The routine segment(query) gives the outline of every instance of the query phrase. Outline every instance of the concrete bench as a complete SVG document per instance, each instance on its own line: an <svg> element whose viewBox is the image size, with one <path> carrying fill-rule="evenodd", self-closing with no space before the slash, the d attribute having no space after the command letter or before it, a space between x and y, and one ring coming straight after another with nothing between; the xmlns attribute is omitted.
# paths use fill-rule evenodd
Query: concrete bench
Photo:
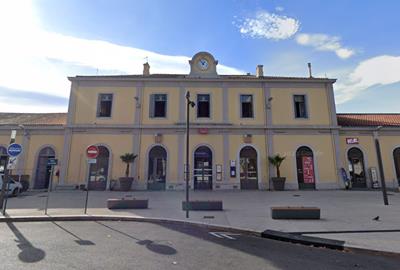
<svg viewBox="0 0 400 270"><path fill-rule="evenodd" d="M107 208L110 209L147 209L148 207L148 199L108 199L107 202Z"/></svg>
<svg viewBox="0 0 400 270"><path fill-rule="evenodd" d="M187 205L186 202L187 201L182 201L182 209L187 211L187 207L189 208L188 210L201 211L222 211L223 209L223 202L221 201L189 201Z"/></svg>
<svg viewBox="0 0 400 270"><path fill-rule="evenodd" d="M272 219L320 219L320 208L316 207L271 207L271 213Z"/></svg>

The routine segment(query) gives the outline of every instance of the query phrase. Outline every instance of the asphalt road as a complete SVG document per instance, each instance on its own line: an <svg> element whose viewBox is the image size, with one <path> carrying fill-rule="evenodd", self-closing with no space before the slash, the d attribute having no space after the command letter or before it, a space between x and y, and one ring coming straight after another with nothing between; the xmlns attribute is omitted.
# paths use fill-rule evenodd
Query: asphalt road
<svg viewBox="0 0 400 270"><path fill-rule="evenodd" d="M354 252L343 252L325 249L302 246L245 235L224 234L195 226L189 225L173 225L169 224L161 225L148 223L134 222L38 222L36 223L0 223L0 269L12 270L17 269L49 269L53 270L64 269L158 269L296 269L399 269L400 257Z"/></svg>

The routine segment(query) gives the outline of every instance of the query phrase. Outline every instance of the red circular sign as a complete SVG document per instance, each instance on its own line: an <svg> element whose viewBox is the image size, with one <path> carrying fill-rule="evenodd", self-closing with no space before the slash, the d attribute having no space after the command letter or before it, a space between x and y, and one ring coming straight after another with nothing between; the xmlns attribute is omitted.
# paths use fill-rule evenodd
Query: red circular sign
<svg viewBox="0 0 400 270"><path fill-rule="evenodd" d="M87 158L92 159L98 158L97 157L99 153L99 150L97 146L93 145L91 145L87 147L86 152Z"/></svg>

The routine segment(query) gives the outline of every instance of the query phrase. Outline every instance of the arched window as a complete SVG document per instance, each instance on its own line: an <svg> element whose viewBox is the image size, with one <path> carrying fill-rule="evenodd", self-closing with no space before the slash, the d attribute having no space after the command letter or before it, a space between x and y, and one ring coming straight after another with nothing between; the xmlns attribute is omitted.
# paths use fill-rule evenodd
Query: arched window
<svg viewBox="0 0 400 270"><path fill-rule="evenodd" d="M7 149L5 147L1 146L0 147L0 174L3 174L5 170L6 166L7 158Z"/></svg>
<svg viewBox="0 0 400 270"><path fill-rule="evenodd" d="M161 146L153 146L149 153L148 162L148 190L164 190L165 188L166 179L167 157L167 153L165 149Z"/></svg>
<svg viewBox="0 0 400 270"><path fill-rule="evenodd" d="M257 153L255 149L253 147L249 146L244 146L240 151L240 181L241 189L258 189L257 158Z"/></svg>
<svg viewBox="0 0 400 270"><path fill-rule="evenodd" d="M38 155L36 169L35 179L34 184L34 188L37 189L47 189L49 185L51 174L51 165L48 165L48 159L51 158L55 158L55 152L53 148L48 146L41 149Z"/></svg>
<svg viewBox="0 0 400 270"><path fill-rule="evenodd" d="M393 151L393 155L395 166L397 180L400 186L400 147L398 147Z"/></svg>
<svg viewBox="0 0 400 270"><path fill-rule="evenodd" d="M92 164L90 164L89 171L89 189L92 190L105 190L107 186L109 165L110 153L110 152L107 147L103 146L98 146L99 151L99 155L96 159L96 163Z"/></svg>
<svg viewBox="0 0 400 270"><path fill-rule="evenodd" d="M212 151L206 146L201 146L196 149L194 156L194 189L212 189L213 166L212 163Z"/></svg>
<svg viewBox="0 0 400 270"><path fill-rule="evenodd" d="M362 151L358 148L356 147L352 147L352 148L348 150L348 158L350 166L350 176L353 189L354 188L365 188L367 187L366 180L366 176L364 163L364 159Z"/></svg>

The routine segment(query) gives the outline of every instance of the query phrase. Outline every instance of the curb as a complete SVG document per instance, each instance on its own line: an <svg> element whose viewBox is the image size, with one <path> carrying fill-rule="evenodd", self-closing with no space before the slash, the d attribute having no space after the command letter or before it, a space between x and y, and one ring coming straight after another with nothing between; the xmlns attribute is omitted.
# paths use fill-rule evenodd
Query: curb
<svg viewBox="0 0 400 270"><path fill-rule="evenodd" d="M379 254L389 256L399 257L400 253L348 246L345 241L335 240L317 237L307 236L301 235L297 233L291 233L272 230L266 230L262 232L239 228L230 227L221 225L215 225L201 222L180 220L176 219L141 217L124 216L108 215L64 215L48 216L26 216L12 217L8 216L4 217L0 217L0 223L17 222L57 222L88 221L109 221L132 222L146 222L156 224L174 224L196 226L200 228L205 228L215 230L221 230L233 233L239 233L245 235L292 243L310 246L327 248L340 251L359 252L364 252L372 254Z"/></svg>
<svg viewBox="0 0 400 270"><path fill-rule="evenodd" d="M316 237L307 236L296 234L278 231L272 230L266 230L261 233L261 237L269 239L277 240L287 242L305 245L310 246L321 247L338 250L344 250L345 246L345 241L335 240Z"/></svg>

